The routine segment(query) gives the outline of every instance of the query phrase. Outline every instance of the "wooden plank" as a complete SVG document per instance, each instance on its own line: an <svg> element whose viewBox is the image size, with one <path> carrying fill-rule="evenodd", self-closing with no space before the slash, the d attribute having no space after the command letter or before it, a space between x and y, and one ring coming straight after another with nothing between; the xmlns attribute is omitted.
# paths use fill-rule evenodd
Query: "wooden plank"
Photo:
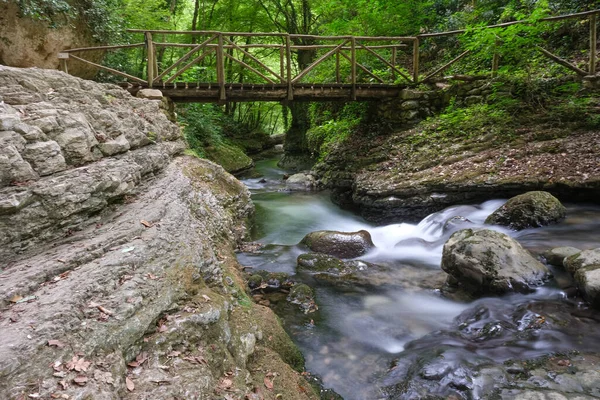
<svg viewBox="0 0 600 400"><path fill-rule="evenodd" d="M192 66L200 62L201 61L212 52L212 48L210 51L205 52L190 62L180 69L165 82L166 83L168 84L172 82Z"/></svg>
<svg viewBox="0 0 600 400"><path fill-rule="evenodd" d="M351 96L352 100L356 100L356 83L357 77L356 68L357 64L356 57L356 40L353 36L351 39L351 85L352 83Z"/></svg>
<svg viewBox="0 0 600 400"><path fill-rule="evenodd" d="M275 82L251 66L244 62L227 53L224 53L225 57L229 58L229 59L238 63L244 67L244 68L248 69L261 77L271 84L275 84Z"/></svg>
<svg viewBox="0 0 600 400"><path fill-rule="evenodd" d="M332 44L330 45L291 45L292 50L315 50L336 48L337 45ZM260 48L271 49L281 48L282 46L278 44L238 44L237 46L244 49ZM155 46L160 47L192 48L198 45L196 44L155 42ZM407 44L391 44L389 45L371 45L370 48L379 49L407 48ZM223 48L228 49L233 48L233 46L225 44ZM344 47L343 50L350 50L350 47ZM217 47L216 43L208 46L212 46Z"/></svg>
<svg viewBox="0 0 600 400"><path fill-rule="evenodd" d="M283 80L283 77L278 74L266 65L253 55L238 46L233 42L229 39L225 38L226 41L230 43L233 47L241 52L248 57L254 61L269 72L274 76L280 80Z"/></svg>
<svg viewBox="0 0 600 400"><path fill-rule="evenodd" d="M420 55L420 40L418 39L413 42L413 81L414 83L418 83L419 79Z"/></svg>
<svg viewBox="0 0 600 400"><path fill-rule="evenodd" d="M344 42L335 48L331 50L322 56L310 65L304 70L299 73L292 81L292 83L293 83L297 82L309 72L326 59L332 55L348 42L348 40L345 40Z"/></svg>
<svg viewBox="0 0 600 400"><path fill-rule="evenodd" d="M93 66L100 69L105 70L114 74L125 77L131 80L142 84L148 83L144 80L128 74L127 73L121 72L112 68L106 67L100 64L95 63L81 58L71 54L70 58Z"/></svg>
<svg viewBox="0 0 600 400"><path fill-rule="evenodd" d="M67 53L84 52L87 51L106 50L110 50L128 48L144 47L146 43L138 43L134 44L124 45L100 46L84 48L78 48L65 50L61 51Z"/></svg>
<svg viewBox="0 0 600 400"><path fill-rule="evenodd" d="M422 81L426 82L427 81L439 73L450 67L452 65L460 60L472 51L468 50L467 50L449 62L445 64L430 74Z"/></svg>
<svg viewBox="0 0 600 400"><path fill-rule="evenodd" d="M410 82L411 80L408 76L398 69L379 54L372 50L370 46L367 46L360 44L360 47L366 50L370 53L377 57L377 58L388 66L392 68L393 72L394 71L404 78L408 81Z"/></svg>
<svg viewBox="0 0 600 400"><path fill-rule="evenodd" d="M580 76L584 76L588 75L588 72L582 70L574 65L563 59L544 49L542 47L536 46L538 50L539 50L545 55L549 58L561 65L575 72Z"/></svg>
<svg viewBox="0 0 600 400"><path fill-rule="evenodd" d="M182 63L186 61L196 52L202 49L208 45L211 41L217 38L217 35L214 35L200 44L194 45L194 48L188 52L173 64L162 72L156 79L158 81L160 80L170 72Z"/></svg>
<svg viewBox="0 0 600 400"><path fill-rule="evenodd" d="M146 66L148 87L152 88L154 81L154 65L156 61L155 58L156 56L154 50L152 35L150 32L145 32L145 40L147 51L147 61Z"/></svg>
<svg viewBox="0 0 600 400"><path fill-rule="evenodd" d="M597 17L595 14L590 16L590 52L589 71L589 75L596 75L597 53Z"/></svg>
<svg viewBox="0 0 600 400"><path fill-rule="evenodd" d="M384 82L383 80L375 75L370 71L363 65L357 62L356 61L356 66L372 77L378 81L383 84ZM343 53L341 53L343 57L347 59L348 61L352 62L352 58ZM357 84L352 85L355 87L356 85Z"/></svg>
<svg viewBox="0 0 600 400"><path fill-rule="evenodd" d="M285 39L286 47L286 58L287 80L288 85L287 90L287 100L293 100L293 86L292 81L291 46L291 40L288 34Z"/></svg>
<svg viewBox="0 0 600 400"><path fill-rule="evenodd" d="M225 73L224 62L223 35L219 33L218 37L217 60L217 79L219 87L219 101L226 101L225 82Z"/></svg>

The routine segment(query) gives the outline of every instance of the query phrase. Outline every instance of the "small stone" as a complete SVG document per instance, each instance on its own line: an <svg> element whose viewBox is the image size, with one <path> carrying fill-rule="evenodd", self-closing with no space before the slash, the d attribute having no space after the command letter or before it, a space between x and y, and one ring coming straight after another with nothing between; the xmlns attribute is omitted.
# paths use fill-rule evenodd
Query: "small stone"
<svg viewBox="0 0 600 400"><path fill-rule="evenodd" d="M162 92L160 90L156 89L142 89L138 91L136 95L138 98L142 98L150 100L162 100L163 96Z"/></svg>

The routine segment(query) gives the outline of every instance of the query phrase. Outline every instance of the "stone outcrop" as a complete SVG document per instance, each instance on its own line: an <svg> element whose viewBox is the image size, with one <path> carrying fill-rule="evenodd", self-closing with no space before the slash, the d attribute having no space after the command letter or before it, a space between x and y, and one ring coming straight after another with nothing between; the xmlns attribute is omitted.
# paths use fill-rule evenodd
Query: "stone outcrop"
<svg viewBox="0 0 600 400"><path fill-rule="evenodd" d="M308 234L301 240L300 244L307 247L313 252L326 254L340 258L354 258L362 256L375 247L368 231L362 230L357 232L321 231L312 232Z"/></svg>
<svg viewBox="0 0 600 400"><path fill-rule="evenodd" d="M186 156L175 157L184 148L179 129L160 112L158 101L135 98L116 86L83 81L56 71L28 70L0 67L0 261L0 330L5 338L0 345L0 399L64 397L110 399L217 397L229 392L241 397L250 396L276 373L273 392L296 399L318 398L301 374L303 358L270 310L251 303L246 295L233 249L246 235L246 221L253 210L248 190L221 167L208 161Z"/></svg>
<svg viewBox="0 0 600 400"><path fill-rule="evenodd" d="M515 230L522 230L528 228L533 228L555 224L563 220L566 216L566 209L557 198L547 192L541 191L532 191L509 199L505 204L491 214L484 222L487 224L506 226Z"/></svg>
<svg viewBox="0 0 600 400"><path fill-rule="evenodd" d="M124 201L146 177L165 168L173 156L185 148L178 127L168 121L159 108L157 103L134 98L117 86L97 84L75 78L60 72L31 69L22 70L0 66L0 193L0 258L6 259L29 248L41 241L63 237L93 221L91 217L111 204Z"/></svg>
<svg viewBox="0 0 600 400"><path fill-rule="evenodd" d="M510 292L529 292L535 287L541 285L549 275L548 268L538 261L516 241L505 234L487 229L476 230L470 229L464 229L453 234L444 246L441 266L444 271L450 275L459 286L468 292L476 295L499 294Z"/></svg>

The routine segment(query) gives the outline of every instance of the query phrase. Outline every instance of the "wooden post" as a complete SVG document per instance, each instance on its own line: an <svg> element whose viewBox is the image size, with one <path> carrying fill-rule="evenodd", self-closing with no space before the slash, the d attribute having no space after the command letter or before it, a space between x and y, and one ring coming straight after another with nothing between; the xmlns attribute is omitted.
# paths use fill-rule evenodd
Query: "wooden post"
<svg viewBox="0 0 600 400"><path fill-rule="evenodd" d="M153 81L159 76L158 65L158 59L155 55L154 60L153 66L154 68L154 77ZM154 43L152 44L153 48L153 52L156 56L156 47Z"/></svg>
<svg viewBox="0 0 600 400"><path fill-rule="evenodd" d="M285 83L285 49L282 45L282 47L280 47L280 70L281 82L282 84Z"/></svg>
<svg viewBox="0 0 600 400"><path fill-rule="evenodd" d="M223 35L219 32L218 38L218 42L216 58L217 66L216 64L217 72L217 79L219 86L219 101L222 102L226 100L225 83L224 53L223 39Z"/></svg>
<svg viewBox="0 0 600 400"><path fill-rule="evenodd" d="M391 68L392 79L395 83L396 77L395 69L396 67L397 49L398 48L394 47L392 49Z"/></svg>
<svg viewBox="0 0 600 400"><path fill-rule="evenodd" d="M351 91L352 100L356 100L356 82L357 78L356 67L357 60L356 59L356 40L354 36L352 36L350 40L351 42L351 82L352 86Z"/></svg>
<svg viewBox="0 0 600 400"><path fill-rule="evenodd" d="M153 85L154 77L154 65L156 61L156 56L154 51L154 47L152 39L152 32L145 32L145 42L147 50L147 63L146 67L147 73L147 82L150 89Z"/></svg>
<svg viewBox="0 0 600 400"><path fill-rule="evenodd" d="M590 16L590 58L589 75L596 75L597 51L597 16L598 15L594 14Z"/></svg>
<svg viewBox="0 0 600 400"><path fill-rule="evenodd" d="M59 53L58 56L60 64L60 70L66 73L68 73L68 70L67 61L69 58L69 53Z"/></svg>
<svg viewBox="0 0 600 400"><path fill-rule="evenodd" d="M287 82L288 86L287 91L287 100L291 101L293 98L292 76L291 53L291 40L289 34L286 37L286 58L287 78Z"/></svg>
<svg viewBox="0 0 600 400"><path fill-rule="evenodd" d="M496 77L499 68L499 64L500 56L497 50L498 45L499 47L499 43L497 40L496 45L496 49L495 47L494 52L492 62L492 77Z"/></svg>
<svg viewBox="0 0 600 400"><path fill-rule="evenodd" d="M340 70L340 51L339 49L336 53L336 83L341 83Z"/></svg>
<svg viewBox="0 0 600 400"><path fill-rule="evenodd" d="M413 80L416 85L419 81L419 75L420 53L419 54L420 47L420 40L418 37L414 40L413 45Z"/></svg>

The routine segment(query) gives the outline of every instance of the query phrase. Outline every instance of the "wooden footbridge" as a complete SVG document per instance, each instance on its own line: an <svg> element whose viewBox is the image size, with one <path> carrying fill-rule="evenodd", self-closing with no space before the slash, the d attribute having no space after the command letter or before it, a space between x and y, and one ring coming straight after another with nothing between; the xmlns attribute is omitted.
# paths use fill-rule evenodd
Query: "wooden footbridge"
<svg viewBox="0 0 600 400"><path fill-rule="evenodd" d="M421 69L421 47L424 41L442 37L463 34L464 30L399 37L329 36L299 35L279 33L261 33L193 31L143 30L130 29L131 34L143 36L142 42L132 44L69 49L59 53L61 69L68 73L69 62L82 62L124 78L123 86L133 93L142 88L157 88L176 102L319 101L378 100L397 97L403 88L432 80L468 55L470 51L461 52L457 57L428 72ZM544 55L580 76L595 75L597 70L597 20L600 10L541 19L537 22L550 22L568 19L588 19L590 30L589 65L583 69L543 48L537 47ZM115 51L135 51L127 59L136 61L119 69L108 67L84 58L83 54L103 54ZM490 68L492 76L498 70L500 56L495 52ZM516 21L487 27L481 29L501 28L530 21Z"/></svg>

